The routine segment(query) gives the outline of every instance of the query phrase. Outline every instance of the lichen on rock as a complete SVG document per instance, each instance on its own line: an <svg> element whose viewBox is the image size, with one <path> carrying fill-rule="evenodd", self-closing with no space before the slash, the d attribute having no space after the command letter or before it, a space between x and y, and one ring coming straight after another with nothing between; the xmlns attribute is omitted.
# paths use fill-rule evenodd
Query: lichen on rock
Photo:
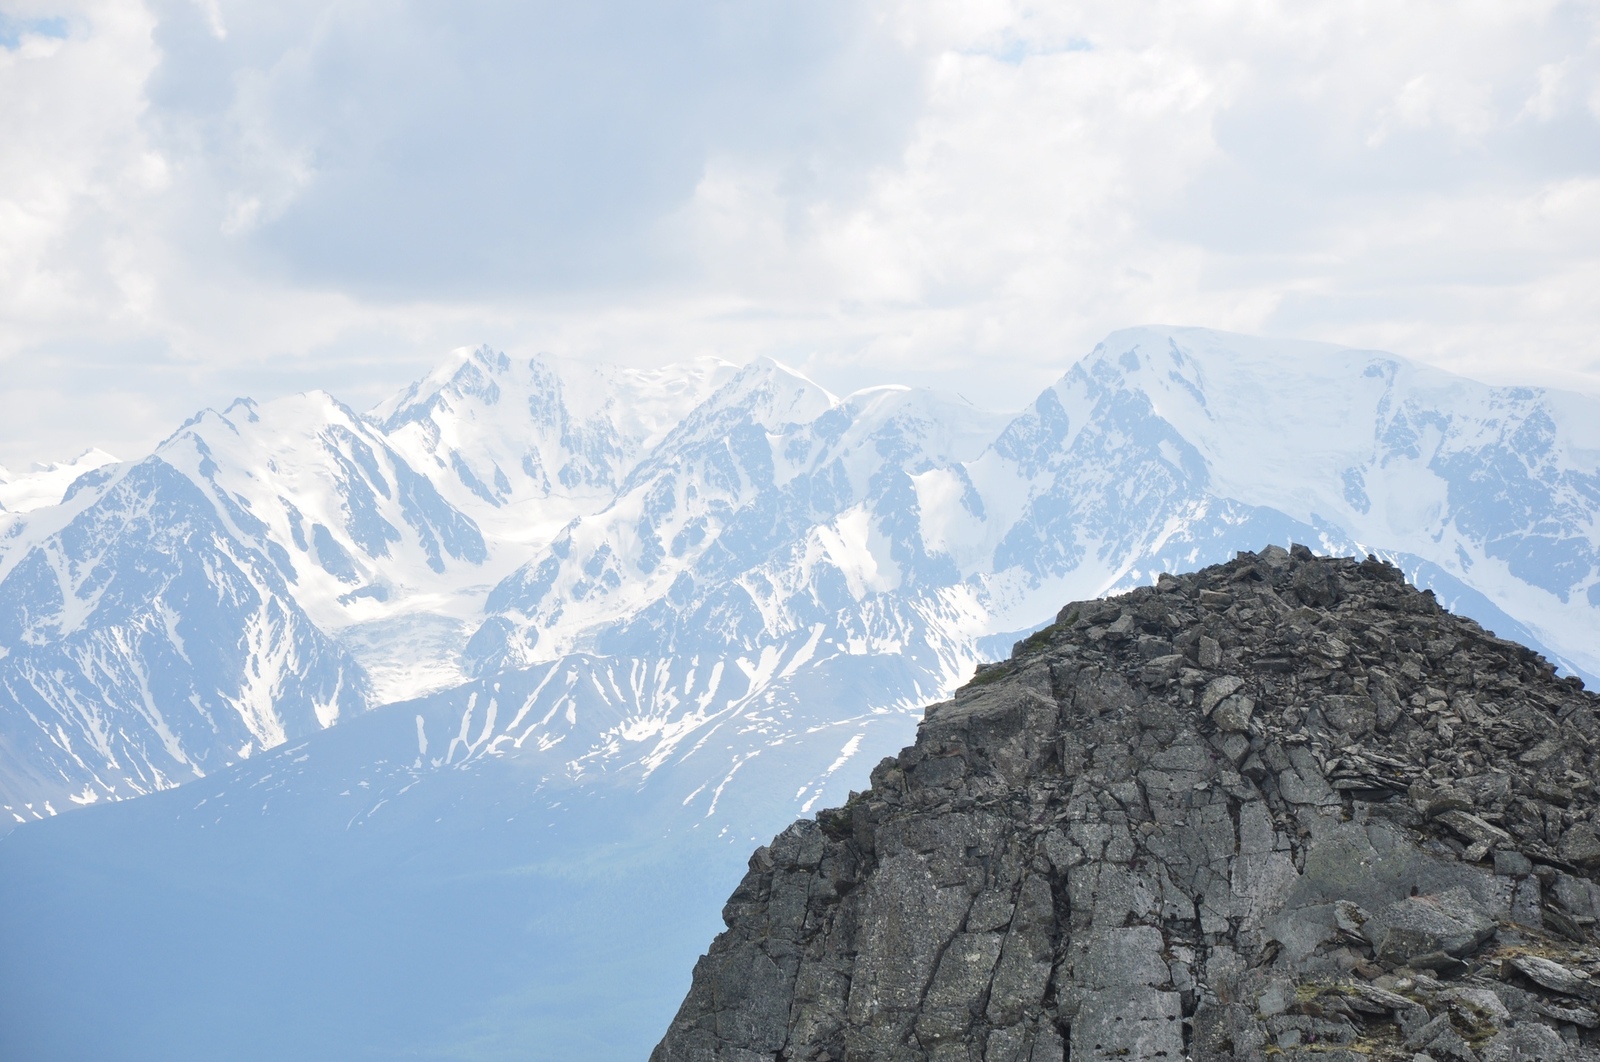
<svg viewBox="0 0 1600 1062"><path fill-rule="evenodd" d="M1595 779L1598 700L1533 652L1446 612L1389 565L1273 548L1114 598L1077 603L946 702L929 707L914 745L874 769L871 788L845 806L796 823L755 854L653 1062L923 1062L1031 1062L1103 1059L1533 1060L1600 1059L1600 898Z"/></svg>

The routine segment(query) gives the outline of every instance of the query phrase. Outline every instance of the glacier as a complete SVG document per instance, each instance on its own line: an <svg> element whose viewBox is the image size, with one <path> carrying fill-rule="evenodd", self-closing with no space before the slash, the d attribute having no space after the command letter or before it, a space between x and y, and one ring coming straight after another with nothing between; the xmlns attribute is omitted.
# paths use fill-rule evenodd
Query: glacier
<svg viewBox="0 0 1600 1062"><path fill-rule="evenodd" d="M1600 673L1600 427L1586 395L1481 384L1381 352L1154 326L1112 334L1018 414L994 414L937 391L886 386L838 397L780 363L703 360L650 372L471 349L364 415L319 392L201 412L142 461L85 468L55 501L0 513L0 789L13 831L0 840L0 1053L22 1057L640 1058L668 1019L749 848L795 816L842 802L877 760L909 742L922 708L1050 618L1063 601L1105 594L1272 542L1390 558L1443 602L1587 677Z"/></svg>

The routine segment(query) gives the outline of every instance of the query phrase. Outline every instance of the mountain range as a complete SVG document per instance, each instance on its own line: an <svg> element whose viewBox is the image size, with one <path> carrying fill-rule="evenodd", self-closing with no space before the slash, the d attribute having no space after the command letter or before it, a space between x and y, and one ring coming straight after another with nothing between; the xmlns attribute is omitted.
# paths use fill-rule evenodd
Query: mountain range
<svg viewBox="0 0 1600 1062"><path fill-rule="evenodd" d="M319 392L201 412L141 461L82 460L73 477L0 480L0 802L14 831L0 843L0 1029L21 1057L216 1057L529 1057L641 1057L662 1031L750 841L844 797L876 761L910 742L920 711L1072 601L1125 589L1274 542L1390 559L1446 604L1586 677L1600 672L1600 429L1587 396L1481 384L1378 352L1175 328L1115 332L1017 415L992 414L942 392L882 386L840 398L770 359L739 367L713 359L647 372L474 349L364 415ZM80 976L107 988L90 996L64 988Z"/></svg>

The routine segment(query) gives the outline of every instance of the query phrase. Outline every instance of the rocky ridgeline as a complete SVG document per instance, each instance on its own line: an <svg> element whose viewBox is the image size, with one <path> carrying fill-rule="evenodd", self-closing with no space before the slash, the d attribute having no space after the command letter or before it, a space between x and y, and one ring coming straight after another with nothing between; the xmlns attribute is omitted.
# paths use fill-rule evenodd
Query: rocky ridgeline
<svg viewBox="0 0 1600 1062"><path fill-rule="evenodd" d="M653 1062L918 1060L1012 1062L1106 1059L1600 1059L1600 896L1595 784L1596 700L1534 653L1444 610L1383 562L1320 558L1301 547L1267 550L1112 599L1077 603L944 703L928 708L915 745L874 769L871 789L760 847L723 913L728 927L697 965L688 998L652 1057Z"/></svg>

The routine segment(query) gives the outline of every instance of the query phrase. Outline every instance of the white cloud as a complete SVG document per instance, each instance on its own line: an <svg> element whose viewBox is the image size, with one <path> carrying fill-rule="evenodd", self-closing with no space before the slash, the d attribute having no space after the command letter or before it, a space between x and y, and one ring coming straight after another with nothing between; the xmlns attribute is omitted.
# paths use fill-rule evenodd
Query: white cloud
<svg viewBox="0 0 1600 1062"><path fill-rule="evenodd" d="M1599 388L1600 280L1600 8L1595 3L1103 2L750 3L450 5L173 0L66 7L40 2L0 24L0 409L0 462L21 463L90 444L137 447L198 404L323 384L359 403L402 383L450 347L476 341L646 363L703 352L787 357L837 388L890 379L943 383L986 402L1019 404L1109 329L1139 322L1191 323L1375 345L1495 378L1564 379Z"/></svg>

